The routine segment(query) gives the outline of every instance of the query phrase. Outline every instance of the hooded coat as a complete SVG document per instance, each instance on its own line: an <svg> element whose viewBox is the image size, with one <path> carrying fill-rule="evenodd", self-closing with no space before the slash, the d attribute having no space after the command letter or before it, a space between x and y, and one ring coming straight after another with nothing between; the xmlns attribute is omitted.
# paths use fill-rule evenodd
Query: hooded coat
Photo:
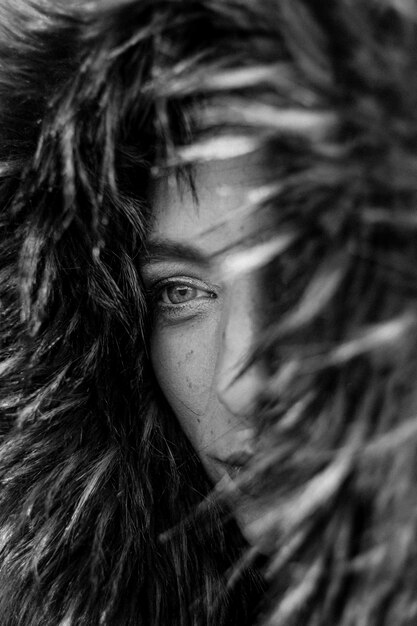
<svg viewBox="0 0 417 626"><path fill-rule="evenodd" d="M415 454L415 240L417 90L415 61L417 13L413 1L337 0L331 6L312 0L103 0L80 6L39 0L15 5L5 0L0 5L0 314L1 318L0 405L0 623L7 625L176 625L266 623L275 624L410 625L415 622L416 537ZM274 254L258 249L253 265L265 265L266 321L253 356L265 365L265 387L259 398L259 456L249 480L259 480L261 497L270 502L270 514L258 523L259 543L273 543L272 557L265 572L270 584L269 600L256 619L257 583L250 568L238 584L228 585L232 566L242 555L242 543L232 523L224 520L221 504L207 505L210 484L156 386L147 356L148 314L138 267L152 210L146 201L149 178L156 169L177 167L180 175L189 176L194 162L260 149L267 149L276 170L276 182L252 196L253 210L275 207Z"/></svg>

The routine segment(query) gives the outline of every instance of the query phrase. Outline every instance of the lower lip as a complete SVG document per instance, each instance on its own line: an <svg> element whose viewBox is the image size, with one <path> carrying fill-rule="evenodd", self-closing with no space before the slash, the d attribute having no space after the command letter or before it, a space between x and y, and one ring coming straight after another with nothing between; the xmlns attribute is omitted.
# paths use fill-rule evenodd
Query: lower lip
<svg viewBox="0 0 417 626"><path fill-rule="evenodd" d="M246 496L248 496L252 498L259 495L259 487L252 486L250 481L251 475L247 474L247 480L244 479L245 466L241 465L231 464L216 458L215 461L222 469L227 475L231 482L231 487L233 492ZM243 480L239 479L243 478Z"/></svg>
<svg viewBox="0 0 417 626"><path fill-rule="evenodd" d="M213 457L213 459L220 467L226 471L230 478L235 479L236 479L237 475L241 472L243 466L235 464L229 463L220 459Z"/></svg>

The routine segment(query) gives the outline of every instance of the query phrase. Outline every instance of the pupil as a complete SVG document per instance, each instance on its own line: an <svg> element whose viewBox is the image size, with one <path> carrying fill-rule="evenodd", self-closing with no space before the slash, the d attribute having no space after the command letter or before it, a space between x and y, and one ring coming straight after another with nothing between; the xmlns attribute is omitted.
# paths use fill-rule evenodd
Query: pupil
<svg viewBox="0 0 417 626"><path fill-rule="evenodd" d="M169 300L173 303L179 303L193 299L195 296L195 289L193 289L188 286L176 286L168 289L168 294Z"/></svg>

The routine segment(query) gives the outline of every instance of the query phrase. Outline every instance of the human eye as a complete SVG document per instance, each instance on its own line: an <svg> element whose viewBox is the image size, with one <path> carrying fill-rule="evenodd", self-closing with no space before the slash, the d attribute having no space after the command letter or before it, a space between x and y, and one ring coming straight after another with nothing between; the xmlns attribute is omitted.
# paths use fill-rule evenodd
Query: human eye
<svg viewBox="0 0 417 626"><path fill-rule="evenodd" d="M216 291L204 282L194 278L181 276L161 280L152 286L150 290L154 308L156 311L166 315L181 316L185 316L202 311L209 302L216 299L217 295Z"/></svg>
<svg viewBox="0 0 417 626"><path fill-rule="evenodd" d="M203 298L214 298L215 294L207 289L202 288L194 284L190 284L185 282L173 282L160 287L159 294L159 301L165 304L175 306Z"/></svg>

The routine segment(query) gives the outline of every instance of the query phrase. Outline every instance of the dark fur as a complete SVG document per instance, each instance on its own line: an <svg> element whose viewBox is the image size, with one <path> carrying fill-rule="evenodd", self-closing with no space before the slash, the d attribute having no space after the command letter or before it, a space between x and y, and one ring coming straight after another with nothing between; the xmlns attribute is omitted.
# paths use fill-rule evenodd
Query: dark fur
<svg viewBox="0 0 417 626"><path fill-rule="evenodd" d="M32 18L41 11L4 8L1 95L2 212L1 217L2 336L1 397L4 442L1 451L2 488L0 514L2 546L0 613L1 624L185 624L242 623L234 598L227 605L225 571L240 549L224 549L225 533L215 508L184 526L180 524L210 489L166 407L162 407L147 367L145 302L137 269L147 227L146 189L151 166L179 165L222 153L239 135L249 149L266 145L275 163L277 184L262 203L276 206L276 235L293 233L295 242L264 270L271 313L257 352L271 374L259 403L260 461L271 456L261 480L272 515L259 522L259 542L274 541L276 555L267 570L274 592L264 618L272 624L405 626L415 622L416 545L415 310L415 243L417 82L415 63L417 9L412 2L273 0L140 0L97 3L77 16L47 6L45 20ZM202 99L211 114L204 126L195 114ZM234 591L243 605L249 597L246 583ZM179 523L171 541L160 541L160 534Z"/></svg>
<svg viewBox="0 0 417 626"><path fill-rule="evenodd" d="M20 14L18 8L4 7L3 24L9 31L0 52L5 63L1 77L2 179L1 195L2 321L2 380L1 517L0 624L185 624L238 623L247 619L245 591L240 590L238 603L226 587L226 573L239 552L235 529L225 530L215 507L201 519L194 520L196 507L210 487L168 408L156 403L146 359L144 295L137 270L147 221L146 194L148 176L157 143L154 100L148 89L155 37L166 7L153 1L92 7L91 13L80 17L47 6ZM162 541L159 535L180 525L170 540Z"/></svg>

